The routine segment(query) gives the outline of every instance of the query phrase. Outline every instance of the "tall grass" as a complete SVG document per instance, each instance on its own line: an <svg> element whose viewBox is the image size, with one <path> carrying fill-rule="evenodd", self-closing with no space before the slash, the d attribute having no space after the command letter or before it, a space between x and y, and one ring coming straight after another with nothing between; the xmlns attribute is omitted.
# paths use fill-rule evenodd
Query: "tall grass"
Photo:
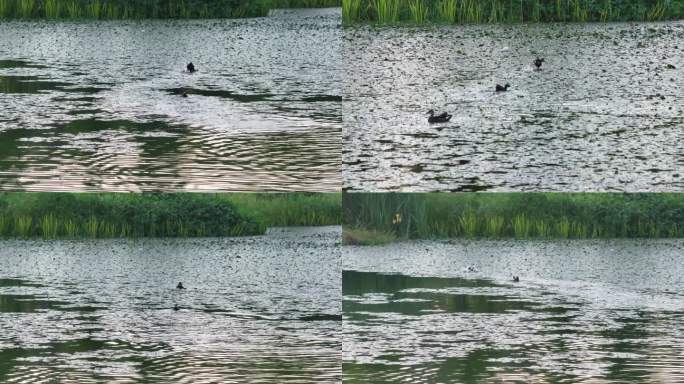
<svg viewBox="0 0 684 384"><path fill-rule="evenodd" d="M457 0L442 0L437 3L437 15L436 19L448 23L455 23L457 20Z"/></svg>
<svg viewBox="0 0 684 384"><path fill-rule="evenodd" d="M0 193L0 237L36 238L41 237L48 239L59 238L166 237L219 236L239 236L263 234L267 227L300 225L304 226L341 225L341 194L288 193L282 194L108 194L28 193Z"/></svg>
<svg viewBox="0 0 684 384"><path fill-rule="evenodd" d="M360 18L361 4L361 0L342 0L342 6L343 20L346 22L350 22L354 20L359 20Z"/></svg>
<svg viewBox="0 0 684 384"><path fill-rule="evenodd" d="M345 230L367 230L391 235L400 239L419 239L462 237L473 238L566 238L641 238L684 237L684 194L597 194L511 193L489 194L484 193L464 194L402 194L382 193L376 194L350 193L343 195L344 219ZM402 217L401 222L396 223L396 215Z"/></svg>
<svg viewBox="0 0 684 384"><path fill-rule="evenodd" d="M411 21L416 24L422 24L428 20L428 10L423 1L424 0L409 0L409 9L410 13Z"/></svg>
<svg viewBox="0 0 684 384"><path fill-rule="evenodd" d="M20 19L37 18L60 19L79 19L84 18L97 19L188 18L218 18L267 16L270 10L278 8L322 7L341 6L341 0L151 0L147 1L131 0L0 0L0 19Z"/></svg>
<svg viewBox="0 0 684 384"><path fill-rule="evenodd" d="M387 24L396 23L399 19L399 12L400 4L402 4L401 0L372 0L377 17L378 22L382 24Z"/></svg>
<svg viewBox="0 0 684 384"><path fill-rule="evenodd" d="M391 24L402 22L422 23L429 21L440 23L490 23L535 22L638 21L649 21L684 18L684 1L680 0L406 0L400 1L384 0L343 0L343 19L346 24L361 22L372 22L382 24ZM344 12L345 5L350 8L352 1L355 8L361 11Z"/></svg>

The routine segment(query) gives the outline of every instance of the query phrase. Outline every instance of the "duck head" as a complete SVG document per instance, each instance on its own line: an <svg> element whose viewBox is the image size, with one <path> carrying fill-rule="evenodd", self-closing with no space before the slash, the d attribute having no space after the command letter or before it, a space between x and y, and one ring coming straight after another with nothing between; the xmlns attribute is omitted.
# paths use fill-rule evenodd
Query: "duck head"
<svg viewBox="0 0 684 384"><path fill-rule="evenodd" d="M435 112L433 109L430 109L427 113L428 115L433 116Z"/></svg>

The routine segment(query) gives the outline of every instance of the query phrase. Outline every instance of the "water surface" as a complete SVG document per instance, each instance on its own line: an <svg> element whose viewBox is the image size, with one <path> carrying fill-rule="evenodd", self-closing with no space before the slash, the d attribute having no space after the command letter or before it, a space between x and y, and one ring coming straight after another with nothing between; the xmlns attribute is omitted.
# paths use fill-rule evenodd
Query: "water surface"
<svg viewBox="0 0 684 384"><path fill-rule="evenodd" d="M26 382L40 377L62 382L183 382L336 383L341 381L340 264L338 227L274 230L268 236L233 238L59 241L29 241L7 240L0 242L0 379L3 383ZM184 282L185 290L175 289L178 281Z"/></svg>
<svg viewBox="0 0 684 384"><path fill-rule="evenodd" d="M514 382L597 383L620 382L680 382L684 380L684 265L681 261L684 244L681 240L647 241L476 241L404 243L381 247L345 247L343 253L343 368L346 382L406 382L437 383ZM512 275L520 276L520 282L512 282Z"/></svg>
<svg viewBox="0 0 684 384"><path fill-rule="evenodd" d="M344 126L343 174L347 191L625 191L638 192L684 190L684 107L684 87L680 84L684 74L684 22L625 24L574 24L484 25L420 28L345 28L343 50L347 62L343 104ZM428 125L426 111L433 109L454 114L449 124ZM546 60L541 71L536 71L532 63L538 55ZM495 84L511 84L509 92L495 94Z"/></svg>
<svg viewBox="0 0 684 384"><path fill-rule="evenodd" d="M56 22L0 22L0 188L57 191L130 191L153 190L184 191L248 191L261 190L334 191L340 187L341 127L340 9L276 10L270 17L238 20L179 20ZM191 75L181 72L191 60L199 71Z"/></svg>

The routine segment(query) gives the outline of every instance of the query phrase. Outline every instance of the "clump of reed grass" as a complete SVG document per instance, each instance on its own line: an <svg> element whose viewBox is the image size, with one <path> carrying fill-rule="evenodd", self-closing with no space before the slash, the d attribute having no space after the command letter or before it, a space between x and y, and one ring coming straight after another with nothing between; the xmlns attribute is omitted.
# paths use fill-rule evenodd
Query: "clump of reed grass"
<svg viewBox="0 0 684 384"><path fill-rule="evenodd" d="M373 0L373 7L376 13L378 22L381 24L391 24L396 23L399 19L399 14L400 0Z"/></svg>
<svg viewBox="0 0 684 384"><path fill-rule="evenodd" d="M447 23L454 23L458 20L457 9L457 0L442 0L438 2L436 7L437 11L437 20Z"/></svg>
<svg viewBox="0 0 684 384"><path fill-rule="evenodd" d="M479 238L517 238L521 239L544 238L579 239L596 238L641 238L684 237L684 232L680 223L684 222L684 194L591 194L517 193L437 194L350 193L343 195L344 219L345 229L369 230L392 234L398 239L423 239L456 237ZM393 216L401 212L402 221L397 223Z"/></svg>
<svg viewBox="0 0 684 384"><path fill-rule="evenodd" d="M534 22L643 21L649 21L684 18L684 2L667 0L639 0L627 1L605 0L437 0L407 0L403 1L383 0L360 0L360 4L354 4L354 9L369 9L373 12L351 12L351 0L347 5L347 12L343 1L343 19L346 24L367 21L382 24L393 24L403 22L423 24L428 21L447 23L491 23Z"/></svg>
<svg viewBox="0 0 684 384"><path fill-rule="evenodd" d="M39 18L58 19L62 18L73 19L87 18L92 19L195 18L255 17L268 15L269 11L276 8L289 8L312 7L341 6L341 0L162 0L148 1L126 0L0 0L0 19L20 19Z"/></svg>
<svg viewBox="0 0 684 384"><path fill-rule="evenodd" d="M140 194L0 193L0 237L18 237L22 238L41 237L48 239L61 238L163 237L228 236L242 236L263 234L268 226L300 226L341 225L341 194L290 193L258 194Z"/></svg>
<svg viewBox="0 0 684 384"><path fill-rule="evenodd" d="M342 0L342 7L343 21L346 23L351 23L360 20L361 16L360 12L361 10L361 0Z"/></svg>
<svg viewBox="0 0 684 384"><path fill-rule="evenodd" d="M16 218L15 225L15 233L17 237L24 238L28 238L31 233L32 221L32 217L28 216L21 216Z"/></svg>
<svg viewBox="0 0 684 384"><path fill-rule="evenodd" d="M52 239L57 237L58 230L59 224L55 218L52 214L48 214L43 217L40 223L42 234L43 237L47 239Z"/></svg>
<svg viewBox="0 0 684 384"><path fill-rule="evenodd" d="M410 13L411 21L416 24L420 24L425 23L428 19L428 10L422 0L409 0L409 5L408 3Z"/></svg>

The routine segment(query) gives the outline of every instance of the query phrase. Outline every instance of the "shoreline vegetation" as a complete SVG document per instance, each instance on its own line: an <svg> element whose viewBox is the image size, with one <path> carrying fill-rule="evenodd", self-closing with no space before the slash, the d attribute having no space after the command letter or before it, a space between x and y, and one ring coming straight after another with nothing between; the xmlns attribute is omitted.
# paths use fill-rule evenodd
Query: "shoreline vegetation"
<svg viewBox="0 0 684 384"><path fill-rule="evenodd" d="M344 193L343 198L344 230L344 243L350 245L380 245L402 240L463 238L474 239L586 239L609 238L684 238L684 194L559 193L476 193L471 194L421 193L392 194Z"/></svg>
<svg viewBox="0 0 684 384"><path fill-rule="evenodd" d="M655 21L684 19L684 0L485 0L342 0L343 23L347 25L366 23L385 25L434 23L439 24L521 23L540 22L605 22L628 21Z"/></svg>
<svg viewBox="0 0 684 384"><path fill-rule="evenodd" d="M263 235L268 227L283 226L317 226L341 224L341 193L271 193L197 194L130 193L39 193L7 192L0 194L0 239L16 238L23 239L36 238L55 239L163 237L210 237Z"/></svg>
<svg viewBox="0 0 684 384"><path fill-rule="evenodd" d="M337 7L341 5L341 0L0 0L0 20L8 20L17 19L21 20L34 19L72 20L87 19L113 20L126 19L152 19L231 18L260 17L267 16L270 10L284 8L304 8Z"/></svg>

